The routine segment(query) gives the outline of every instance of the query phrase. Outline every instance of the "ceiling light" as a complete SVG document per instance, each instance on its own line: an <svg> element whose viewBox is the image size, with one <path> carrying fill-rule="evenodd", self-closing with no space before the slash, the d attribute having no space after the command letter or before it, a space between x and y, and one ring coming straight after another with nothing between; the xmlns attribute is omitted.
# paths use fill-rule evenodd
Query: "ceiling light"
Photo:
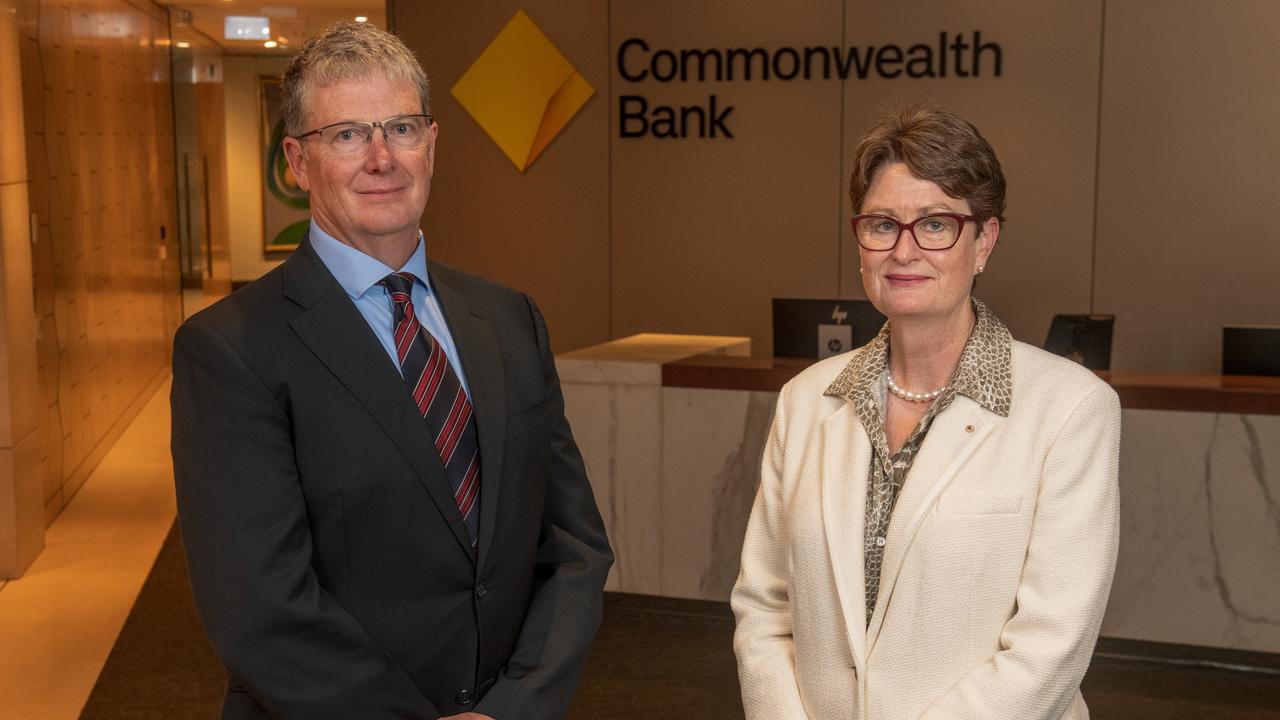
<svg viewBox="0 0 1280 720"><path fill-rule="evenodd" d="M268 40L263 43L265 48L277 48L277 42L272 40Z"/></svg>
<svg viewBox="0 0 1280 720"><path fill-rule="evenodd" d="M226 16L224 22L224 38L230 40L252 40L256 37L270 37L270 23L268 18L263 16Z"/></svg>
<svg viewBox="0 0 1280 720"><path fill-rule="evenodd" d="M185 41L180 41L176 43L176 48L190 48L190 43Z"/></svg>
<svg viewBox="0 0 1280 720"><path fill-rule="evenodd" d="M369 19L365 16L356 16L354 19L356 23L366 23Z"/></svg>

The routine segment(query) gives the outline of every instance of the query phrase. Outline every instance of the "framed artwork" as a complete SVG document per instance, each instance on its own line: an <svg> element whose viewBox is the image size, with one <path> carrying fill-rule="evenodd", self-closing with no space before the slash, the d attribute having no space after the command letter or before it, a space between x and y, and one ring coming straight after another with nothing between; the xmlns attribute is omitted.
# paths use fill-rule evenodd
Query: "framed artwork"
<svg viewBox="0 0 1280 720"><path fill-rule="evenodd" d="M259 80L260 118L263 166L262 170L263 224L264 251L269 253L288 252L296 248L307 232L310 214L308 194L299 187L286 161L281 142L285 135L279 77L261 76Z"/></svg>

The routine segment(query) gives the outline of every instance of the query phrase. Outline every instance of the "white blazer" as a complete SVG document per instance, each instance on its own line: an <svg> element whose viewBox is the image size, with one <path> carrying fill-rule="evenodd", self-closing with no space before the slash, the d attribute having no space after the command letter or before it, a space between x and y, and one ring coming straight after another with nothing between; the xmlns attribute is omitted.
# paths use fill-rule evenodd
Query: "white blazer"
<svg viewBox="0 0 1280 720"><path fill-rule="evenodd" d="M1089 370L1016 340L1012 351L1012 397L1009 417L1001 417L962 395L934 420L897 499L887 537L878 602L869 625L865 622L863 524L871 445L850 401L823 393L849 361L849 353L817 363L783 387L764 453L761 482L744 543L740 575L731 598L737 621L734 645L748 720L813 719L899 720L957 718L1027 720L1083 719L1089 716L1078 689L1092 655L1113 575L1118 541L1118 463L1120 411L1116 393Z"/></svg>

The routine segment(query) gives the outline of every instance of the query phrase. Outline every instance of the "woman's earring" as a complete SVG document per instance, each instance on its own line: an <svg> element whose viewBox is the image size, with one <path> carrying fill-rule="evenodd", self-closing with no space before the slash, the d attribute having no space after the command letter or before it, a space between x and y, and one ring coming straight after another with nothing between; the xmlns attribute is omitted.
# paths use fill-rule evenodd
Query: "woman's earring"
<svg viewBox="0 0 1280 720"><path fill-rule="evenodd" d="M976 271L976 275L980 275L984 272L985 266L979 266Z"/></svg>

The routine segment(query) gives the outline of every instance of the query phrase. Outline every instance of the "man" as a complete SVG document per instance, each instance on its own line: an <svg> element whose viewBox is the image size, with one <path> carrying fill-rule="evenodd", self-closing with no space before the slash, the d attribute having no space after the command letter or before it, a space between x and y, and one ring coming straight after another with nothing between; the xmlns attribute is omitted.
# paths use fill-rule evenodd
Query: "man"
<svg viewBox="0 0 1280 720"><path fill-rule="evenodd" d="M183 324L175 338L172 441L180 519L196 604L207 633L230 674L222 718L501 718L564 718L601 616L601 590L613 558L569 427L542 316L526 296L427 259L418 223L428 200L438 126L431 120L426 74L398 38L368 25L339 24L304 45L283 76L286 156L300 186L310 192L312 220L308 238L282 266Z"/></svg>

